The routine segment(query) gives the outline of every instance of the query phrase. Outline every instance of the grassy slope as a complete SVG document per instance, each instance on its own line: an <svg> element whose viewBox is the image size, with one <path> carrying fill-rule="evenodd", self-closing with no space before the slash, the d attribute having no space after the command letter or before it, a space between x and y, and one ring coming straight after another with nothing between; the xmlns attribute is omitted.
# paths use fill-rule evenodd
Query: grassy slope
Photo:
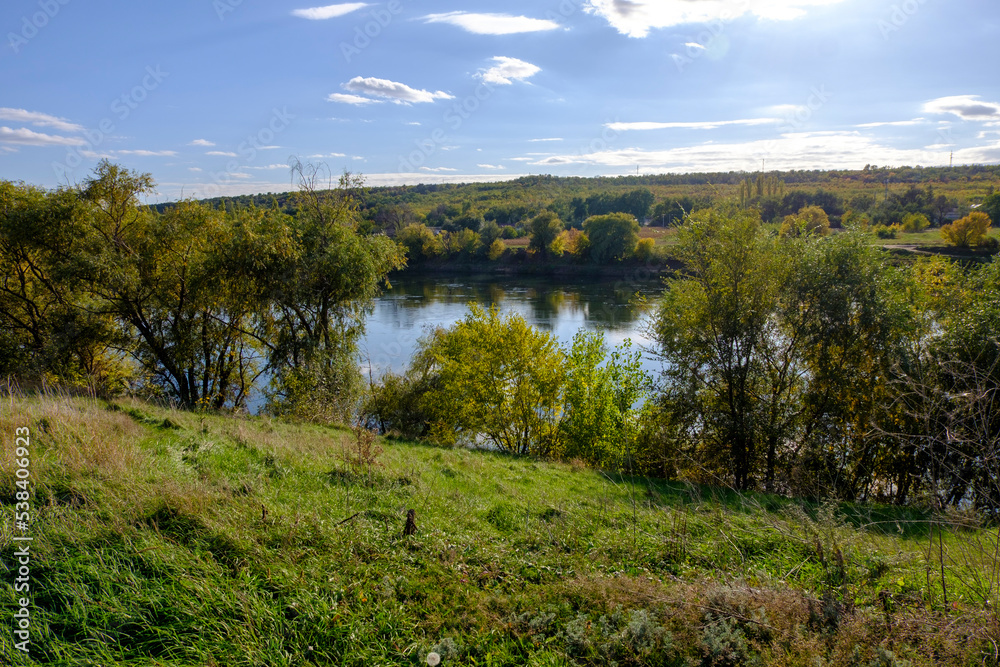
<svg viewBox="0 0 1000 667"><path fill-rule="evenodd" d="M943 605L939 574L927 568L927 536L919 513L884 508L810 507L779 499L613 475L571 466L400 442L382 442L381 467L354 470L341 456L355 439L351 432L265 420L195 415L129 402L112 409L97 400L50 398L4 399L0 409L3 564L11 568L14 428L27 425L32 432L36 520L33 524L33 665L417 665L435 648L450 665L768 664L773 665L983 664L984 654L993 662L994 617L980 604L968 574L984 575L982 532L946 533L948 554L966 555L970 568L948 570L950 605ZM11 628L14 598L11 571L3 575L2 627ZM401 537L406 509L415 508L419 532ZM14 655L7 629L0 636L2 655Z"/></svg>

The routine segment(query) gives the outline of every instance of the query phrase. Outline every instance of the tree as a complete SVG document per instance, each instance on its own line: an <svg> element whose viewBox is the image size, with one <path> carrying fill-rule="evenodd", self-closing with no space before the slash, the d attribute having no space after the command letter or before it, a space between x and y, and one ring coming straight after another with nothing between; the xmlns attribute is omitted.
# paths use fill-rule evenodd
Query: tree
<svg viewBox="0 0 1000 667"><path fill-rule="evenodd" d="M130 374L119 351L123 345L121 330L110 316L86 305L90 303L86 284L70 279L69 274L78 261L77 250L87 231L88 208L75 190L65 189L48 192L22 184L0 182L0 375L17 375L25 379L45 378L49 382L71 385L88 385L103 391L118 391Z"/></svg>
<svg viewBox="0 0 1000 667"><path fill-rule="evenodd" d="M995 193L988 196L983 202L979 210L987 214L990 218L992 224L1000 224L1000 193Z"/></svg>
<svg viewBox="0 0 1000 667"><path fill-rule="evenodd" d="M534 217L530 223L530 239L529 248L539 253L544 257L553 253L553 244L566 227L555 213L547 210Z"/></svg>
<svg viewBox="0 0 1000 667"><path fill-rule="evenodd" d="M320 170L299 164L295 166L300 180L299 213L290 224L289 234L294 241L291 257L272 267L266 289L271 305L262 338L269 340L269 367L272 373L271 411L281 414L296 414L323 421L335 421L345 418L353 408L361 389L356 342L363 332L367 313L390 272L405 265L405 258L399 245L384 235L365 236L358 233L357 200L353 193L360 188L360 180L344 173L337 191L319 189Z"/></svg>
<svg viewBox="0 0 1000 667"><path fill-rule="evenodd" d="M962 248L978 246L985 242L991 223L990 216L981 211L974 211L967 216L941 228L942 237L951 244Z"/></svg>
<svg viewBox="0 0 1000 667"><path fill-rule="evenodd" d="M725 214L708 210L691 216L678 233L677 255L690 270L690 275L672 280L658 305L653 327L660 354L665 363L661 398L671 432L682 434L698 433L691 457L711 477L721 474L741 490L755 486L762 441L760 418L768 402L759 398L765 394L766 369L760 350L768 343L769 326L783 279L783 267L775 241L762 230L758 213L752 210Z"/></svg>
<svg viewBox="0 0 1000 667"><path fill-rule="evenodd" d="M560 413L564 372L563 355L553 335L533 328L518 314L501 315L494 309L486 311L474 304L464 320L447 329L441 329L422 341L419 355L429 358L436 378L426 398L435 422L430 432L439 440L475 443L482 439L500 451L521 454L546 455L553 451L556 440L556 426Z"/></svg>
<svg viewBox="0 0 1000 667"><path fill-rule="evenodd" d="M595 466L621 468L634 454L633 450L639 412L635 406L647 393L649 381L642 370L639 351L633 352L629 341L609 355L603 334L581 331L575 336L566 356L565 407L559 426L561 441L560 455L565 458L579 458Z"/></svg>
<svg viewBox="0 0 1000 667"><path fill-rule="evenodd" d="M799 210L797 214L785 217L780 232L782 236L820 235L825 236L830 233L830 221L825 211L817 206L808 206Z"/></svg>
<svg viewBox="0 0 1000 667"><path fill-rule="evenodd" d="M479 232L482 248L488 250L496 240L500 239L502 235L502 231L499 225L494 220L486 220L480 227Z"/></svg>
<svg viewBox="0 0 1000 667"><path fill-rule="evenodd" d="M609 263L625 259L632 255L638 242L640 228L638 222L633 216L623 213L614 213L605 215L592 216L584 222L584 230L590 242L590 253L592 260L599 264Z"/></svg>
<svg viewBox="0 0 1000 667"><path fill-rule="evenodd" d="M411 224L404 228L396 237L397 241L405 247L408 260L412 263L416 263L439 256L443 250L439 241L432 231L423 224Z"/></svg>

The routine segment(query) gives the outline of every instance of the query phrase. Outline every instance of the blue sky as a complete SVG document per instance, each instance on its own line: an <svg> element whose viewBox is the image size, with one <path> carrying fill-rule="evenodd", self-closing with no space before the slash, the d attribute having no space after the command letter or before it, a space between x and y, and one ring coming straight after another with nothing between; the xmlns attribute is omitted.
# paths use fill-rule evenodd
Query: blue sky
<svg viewBox="0 0 1000 667"><path fill-rule="evenodd" d="M155 176L159 200L294 189L288 166L290 157L362 174L370 185L506 179L526 174L583 175L743 170L768 169L861 168L865 165L948 165L1000 162L1000 79L995 48L1000 41L1000 3L991 0L558 0L460 3L446 0L399 0L326 5L282 0L184 0L127 3L104 0L7 0L0 11L0 177L49 187L83 180L102 157Z"/></svg>

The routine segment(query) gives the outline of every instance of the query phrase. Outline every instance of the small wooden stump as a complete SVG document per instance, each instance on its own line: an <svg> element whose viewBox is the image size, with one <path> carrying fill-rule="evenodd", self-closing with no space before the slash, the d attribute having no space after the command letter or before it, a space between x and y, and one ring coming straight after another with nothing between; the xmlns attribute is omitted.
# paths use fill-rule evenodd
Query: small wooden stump
<svg viewBox="0 0 1000 667"><path fill-rule="evenodd" d="M415 518L415 510L410 508L407 512L406 522L403 533L404 536L408 536L412 535L416 533L417 529Z"/></svg>

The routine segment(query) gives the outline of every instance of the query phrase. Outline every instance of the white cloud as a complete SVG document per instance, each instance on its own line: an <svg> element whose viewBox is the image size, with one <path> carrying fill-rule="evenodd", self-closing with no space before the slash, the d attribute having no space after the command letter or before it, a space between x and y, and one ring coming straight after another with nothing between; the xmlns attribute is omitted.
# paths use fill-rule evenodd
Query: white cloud
<svg viewBox="0 0 1000 667"><path fill-rule="evenodd" d="M287 164L282 164L277 163L264 166L253 166L247 167L248 169L259 170L274 170L283 169L290 170L290 166Z"/></svg>
<svg viewBox="0 0 1000 667"><path fill-rule="evenodd" d="M515 80L524 81L540 71L540 68L530 63L514 58L501 56L491 58L495 65L479 74L480 78L485 82L500 85L511 85Z"/></svg>
<svg viewBox="0 0 1000 667"><path fill-rule="evenodd" d="M554 155L531 163L538 166L587 165L634 170L636 166L672 172L709 172L758 169L762 158L766 158L769 168L782 170L803 169L858 169L872 162L875 155L882 164L905 165L942 165L948 162L948 152L920 149L902 149L882 144L859 131L787 133L775 139L733 143L709 143L659 150L630 148L581 154ZM979 163L1000 161L1000 141L991 146L955 151L955 163Z"/></svg>
<svg viewBox="0 0 1000 667"><path fill-rule="evenodd" d="M890 126L912 126L921 124L927 121L922 118L918 118L913 120L901 121L879 122L874 122L856 125L855 127L862 128L870 128Z"/></svg>
<svg viewBox="0 0 1000 667"><path fill-rule="evenodd" d="M563 141L563 138L555 137L550 138L538 138L526 140L530 143L547 142L556 142Z"/></svg>
<svg viewBox="0 0 1000 667"><path fill-rule="evenodd" d="M684 47L686 47L698 50L707 50L707 47L699 43L695 42L686 42Z"/></svg>
<svg viewBox="0 0 1000 667"><path fill-rule="evenodd" d="M806 14L809 7L834 4L844 0L603 0L588 0L585 11L603 18L622 34L638 38L647 37L651 28L662 28L680 25L733 20L749 13L760 18L776 20L788 20L800 18Z"/></svg>
<svg viewBox="0 0 1000 667"><path fill-rule="evenodd" d="M31 124L36 126L47 127L51 127L59 131L72 132L78 132L84 129L81 125L75 124L61 118L40 112L34 112L22 109L8 108L0 108L0 120L12 121Z"/></svg>
<svg viewBox="0 0 1000 667"><path fill-rule="evenodd" d="M203 139L196 139L187 144L188 146L209 147L214 147L216 144L213 142Z"/></svg>
<svg viewBox="0 0 1000 667"><path fill-rule="evenodd" d="M316 154L308 156L308 159L318 159L331 158L346 157L346 154L342 153L334 152L333 153L323 154Z"/></svg>
<svg viewBox="0 0 1000 667"><path fill-rule="evenodd" d="M979 95L962 95L939 98L928 102L924 106L924 112L939 114L950 113L964 120L981 121L995 121L1000 120L1000 103L979 101Z"/></svg>
<svg viewBox="0 0 1000 667"><path fill-rule="evenodd" d="M247 179L252 178L251 174L243 172L234 172L230 174L233 178Z"/></svg>
<svg viewBox="0 0 1000 667"><path fill-rule="evenodd" d="M381 103L381 101L363 97L356 95L337 93L333 93L328 96L328 101L355 105L364 105L368 104Z"/></svg>
<svg viewBox="0 0 1000 667"><path fill-rule="evenodd" d="M59 136L35 132L26 128L20 128L14 129L4 126L0 126L0 142L23 145L38 146L77 146L87 144L85 140L78 138Z"/></svg>
<svg viewBox="0 0 1000 667"><path fill-rule="evenodd" d="M368 6L368 3L344 3L312 8L293 10L292 14L297 17L313 20L323 20L342 16Z"/></svg>
<svg viewBox="0 0 1000 667"><path fill-rule="evenodd" d="M171 157L177 155L176 151L165 150L161 151L140 150L124 150L116 151L117 154L122 155L132 155L146 157Z"/></svg>
<svg viewBox="0 0 1000 667"><path fill-rule="evenodd" d="M198 173L204 171L200 168L198 167L189 167L188 169L189 171Z"/></svg>
<svg viewBox="0 0 1000 667"><path fill-rule="evenodd" d="M720 121L674 122L619 122L609 123L605 126L615 131L674 129L690 129L709 130L724 126L755 126L781 123L783 119L775 118L758 118L754 119L744 119Z"/></svg>
<svg viewBox="0 0 1000 667"><path fill-rule="evenodd" d="M459 11L445 13L433 14L422 17L426 23L445 23L454 25L474 34L495 35L503 35L547 31L558 29L560 25L553 21L506 14L492 13L474 13Z"/></svg>
<svg viewBox="0 0 1000 667"><path fill-rule="evenodd" d="M477 167L485 169L496 170L502 170L507 168L502 165L481 164L477 164Z"/></svg>
<svg viewBox="0 0 1000 667"><path fill-rule="evenodd" d="M439 99L454 99L452 95L441 91L433 92L425 90L415 89L405 84L372 77L364 78L359 76L352 79L342 86L348 91L378 98L383 98L398 104L429 103Z"/></svg>
<svg viewBox="0 0 1000 667"><path fill-rule="evenodd" d="M205 154L211 156L233 157L237 157L237 154L233 152L221 151L209 151Z"/></svg>
<svg viewBox="0 0 1000 667"><path fill-rule="evenodd" d="M458 170L453 168L443 167L438 167L434 168L428 167L421 167L420 170L434 173L445 172L457 172Z"/></svg>

